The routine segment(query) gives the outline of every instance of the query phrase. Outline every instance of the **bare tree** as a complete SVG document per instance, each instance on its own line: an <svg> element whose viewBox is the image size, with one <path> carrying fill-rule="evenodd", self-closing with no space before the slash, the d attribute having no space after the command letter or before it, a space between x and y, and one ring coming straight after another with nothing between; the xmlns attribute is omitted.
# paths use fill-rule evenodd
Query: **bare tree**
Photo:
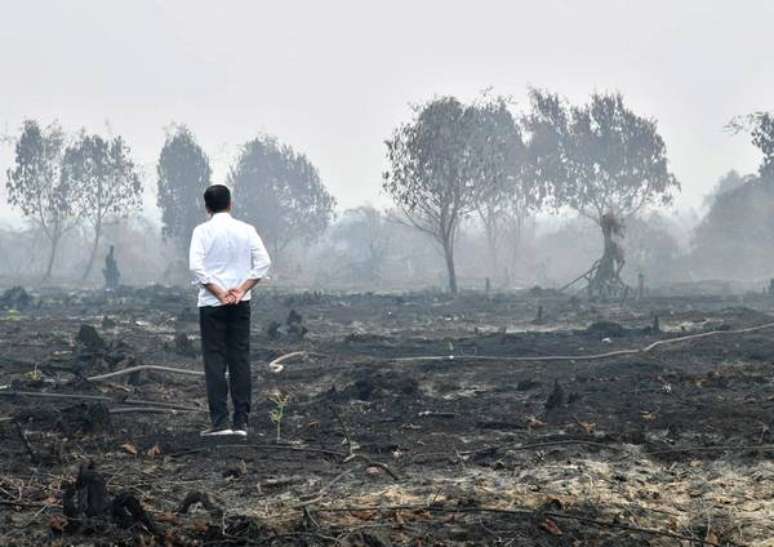
<svg viewBox="0 0 774 547"><path fill-rule="evenodd" d="M142 185L134 163L130 158L128 147L120 136L108 141L97 135L81 134L79 138L64 151L62 170L62 182L69 187L78 189L78 208L84 218L90 222L93 228L92 246L82 280L87 279L92 270L105 223L114 219L126 217L132 210L138 208L141 202Z"/></svg>
<svg viewBox="0 0 774 547"><path fill-rule="evenodd" d="M78 225L80 219L77 206L79 201L78 188L62 180L62 163L65 138L61 129L55 122L43 130L36 121L26 120L23 125L22 132L15 146L15 165L7 171L7 182L8 200L11 205L19 208L25 216L33 220L40 228L50 243L50 252L43 280L48 280L52 272L59 243L64 235Z"/></svg>
<svg viewBox="0 0 774 547"><path fill-rule="evenodd" d="M593 94L589 103L581 106L570 106L556 95L532 89L531 94L532 110L525 118L525 126L529 132L528 161L529 176L550 194L556 207L568 206L596 223L600 227L604 245L603 255L589 274L590 290L601 296L609 296L623 286L618 273L623 265L623 256L614 237L622 235L626 220L647 206L654 204L669 204L680 185L668 168L665 145L654 120L640 117L626 107L620 94Z"/></svg>

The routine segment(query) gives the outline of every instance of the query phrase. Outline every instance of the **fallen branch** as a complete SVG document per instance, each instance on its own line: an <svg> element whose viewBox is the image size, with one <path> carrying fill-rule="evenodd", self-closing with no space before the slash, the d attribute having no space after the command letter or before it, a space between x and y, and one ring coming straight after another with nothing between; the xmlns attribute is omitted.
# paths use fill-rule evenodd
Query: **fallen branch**
<svg viewBox="0 0 774 547"><path fill-rule="evenodd" d="M28 368L34 368L37 364L34 362L26 361L12 358L5 356L0 356L0 364L5 365L5 364L14 366L18 366Z"/></svg>
<svg viewBox="0 0 774 547"><path fill-rule="evenodd" d="M569 445L583 445L616 451L620 451L624 448L597 442L579 439L559 439L561 440L547 441L538 443L515 445L496 445L468 451L460 452L460 455L469 455L502 449L516 451L537 449L556 446Z"/></svg>
<svg viewBox="0 0 774 547"><path fill-rule="evenodd" d="M294 506L293 505L294 509L302 509L310 505L312 505L320 501L328 490L339 481L347 475L351 473L351 470L346 470L338 475L329 483L319 490L317 494L312 498Z"/></svg>
<svg viewBox="0 0 774 547"><path fill-rule="evenodd" d="M423 411L418 412L418 417L423 418L436 418L453 419L457 417L457 414L452 412L445 412Z"/></svg>
<svg viewBox="0 0 774 547"><path fill-rule="evenodd" d="M181 405L157 401L138 399L126 399L118 401L122 404L131 405L144 405L162 408L185 411L198 412L204 411L205 410L197 407Z"/></svg>
<svg viewBox="0 0 774 547"><path fill-rule="evenodd" d="M156 401L137 399L115 399L110 397L82 394L72 394L5 390L0 390L0 396L9 397L17 397L44 398L74 400L80 400L130 405L143 405L176 410L198 412L202 411L202 409L194 407Z"/></svg>
<svg viewBox="0 0 774 547"><path fill-rule="evenodd" d="M400 481L400 477L385 464L374 461L362 454L354 452L358 446L352 439L348 428L334 405L330 405L330 408L342 428L348 447L348 454L346 458L344 458L343 463L347 463L356 460L362 460L366 463L367 467L376 467L381 469L391 476L396 481Z"/></svg>
<svg viewBox="0 0 774 547"><path fill-rule="evenodd" d="M699 539L692 536L688 536L674 533L664 530L634 526L612 521L604 521L581 516L555 512L545 512L544 515L552 518L570 520L591 524L602 527L615 528L628 531L660 536L685 541L689 541L703 545L708 545L714 547L720 547L720 543ZM734 545L727 541L725 545Z"/></svg>
<svg viewBox="0 0 774 547"><path fill-rule="evenodd" d="M100 381L145 370L150 370L201 377L204 377L204 372L200 371L155 365L137 365L139 366L130 367L116 371L86 378L89 381L93 382Z"/></svg>
<svg viewBox="0 0 774 547"><path fill-rule="evenodd" d="M318 448L289 446L273 444L265 444L253 445L245 443L243 444L220 444L209 446L204 446L191 449L170 454L169 457L179 457L187 455L210 451L215 449L224 448L250 448L258 450L272 450L298 452L321 454L342 459L348 455L337 451Z"/></svg>
<svg viewBox="0 0 774 547"><path fill-rule="evenodd" d="M774 450L774 444L764 444L760 445L726 445L706 446L702 447L698 446L679 448L675 448L655 450L646 452L647 455L653 455L673 453L693 452L722 451L735 451L758 450Z"/></svg>
<svg viewBox="0 0 774 547"><path fill-rule="evenodd" d="M286 487L295 484L305 482L306 478L303 476L297 475L292 476L283 476L278 478L272 479L267 479L259 483L259 487L269 489Z"/></svg>
<svg viewBox="0 0 774 547"><path fill-rule="evenodd" d="M351 453L344 461L345 463L350 461L359 460L363 460L366 464L367 467L376 467L381 469L391 476L395 481L401 481L400 477L393 471L386 464L374 461L362 454L358 453Z"/></svg>
<svg viewBox="0 0 774 547"><path fill-rule="evenodd" d="M536 511L528 509L505 509L486 507L462 507L452 508L423 505L401 505L399 506L374 506L370 507L364 506L360 507L356 506L332 508L315 507L316 512L334 513L343 512L361 512L372 511L376 512L395 511L421 511L441 513L493 513L531 517L535 515L540 515L557 519L572 520L604 527L613 528L693 542L714 547L721 547L719 543L674 533L668 531L634 526L612 521L604 521L583 516L551 511Z"/></svg>
<svg viewBox="0 0 774 547"><path fill-rule="evenodd" d="M188 410L183 410L171 408L155 407L120 407L118 408L113 408L108 410L109 414L113 415L118 414L140 413L163 414L176 414L179 412L189 411L196 412L204 412L200 409Z"/></svg>
<svg viewBox="0 0 774 547"><path fill-rule="evenodd" d="M26 397L41 398L64 399L69 399L93 401L104 402L110 402L114 401L110 397L93 395L79 394L49 393L47 392L4 390L0 390L0 397Z"/></svg>

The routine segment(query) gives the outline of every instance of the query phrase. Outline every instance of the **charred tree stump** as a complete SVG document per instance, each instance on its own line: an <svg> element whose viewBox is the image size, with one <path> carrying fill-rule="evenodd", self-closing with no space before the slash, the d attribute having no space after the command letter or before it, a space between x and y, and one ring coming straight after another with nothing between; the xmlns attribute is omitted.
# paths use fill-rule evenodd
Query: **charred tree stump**
<svg viewBox="0 0 774 547"><path fill-rule="evenodd" d="M551 411L563 405L565 400L565 396L564 391L558 380L559 379L555 379L554 386L552 391L549 395L546 401L545 406L546 411Z"/></svg>
<svg viewBox="0 0 774 547"><path fill-rule="evenodd" d="M135 524L140 524L154 535L160 535L159 529L134 495L127 492L121 492L114 499L110 499L104 478L96 471L94 463L80 465L78 476L75 483L64 484L63 511L69 522L67 530L74 533L80 530L84 523L84 519L95 519L96 522L109 516L113 523L123 529L127 529Z"/></svg>

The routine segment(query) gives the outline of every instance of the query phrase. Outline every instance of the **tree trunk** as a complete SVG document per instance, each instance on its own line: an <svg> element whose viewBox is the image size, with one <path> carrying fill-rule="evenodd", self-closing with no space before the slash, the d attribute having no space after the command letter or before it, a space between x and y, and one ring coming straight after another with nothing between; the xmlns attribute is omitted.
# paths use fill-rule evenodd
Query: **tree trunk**
<svg viewBox="0 0 774 547"><path fill-rule="evenodd" d="M510 268L506 268L505 276L507 285L511 285L517 271L518 261L520 254L520 246L522 235L523 220L520 214L514 219L512 219L513 226L510 234L513 238L510 256Z"/></svg>
<svg viewBox="0 0 774 547"><path fill-rule="evenodd" d="M499 259L497 245L497 233L498 224L495 212L490 207L482 206L478 211L479 217L484 227L489 263L489 277L496 279L499 274Z"/></svg>
<svg viewBox="0 0 774 547"><path fill-rule="evenodd" d="M598 263L597 269L589 287L591 294L605 298L614 296L619 284L619 265L622 265L621 257L614 239L614 226L603 221L601 227L604 248L602 256Z"/></svg>
<svg viewBox="0 0 774 547"><path fill-rule="evenodd" d="M42 280L44 282L49 280L51 276L55 259L59 241L61 236L60 234L55 234L51 239L51 247L46 271Z"/></svg>
<svg viewBox="0 0 774 547"><path fill-rule="evenodd" d="M457 295L458 291L456 272L453 253L453 250L451 242L445 241L443 246L448 275L449 292L453 295Z"/></svg>
<svg viewBox="0 0 774 547"><path fill-rule="evenodd" d="M612 231L602 228L603 242L603 254L600 260L599 272L603 275L605 279L609 279L615 270L614 259L614 244L612 235Z"/></svg>
<svg viewBox="0 0 774 547"><path fill-rule="evenodd" d="M89 259L86 269L81 279L83 281L87 280L92 270L99 244L101 236L101 220L97 220L97 222L95 225L95 235Z"/></svg>
<svg viewBox="0 0 774 547"><path fill-rule="evenodd" d="M498 274L499 264L499 259L497 245L496 227L492 221L491 225L488 221L485 225L485 229L490 262L490 276L495 278Z"/></svg>
<svg viewBox="0 0 774 547"><path fill-rule="evenodd" d="M281 259L281 255L284 248L284 246L280 246L275 240L269 243L269 254L272 265L271 270L274 275L281 277L281 272L284 267L284 263Z"/></svg>

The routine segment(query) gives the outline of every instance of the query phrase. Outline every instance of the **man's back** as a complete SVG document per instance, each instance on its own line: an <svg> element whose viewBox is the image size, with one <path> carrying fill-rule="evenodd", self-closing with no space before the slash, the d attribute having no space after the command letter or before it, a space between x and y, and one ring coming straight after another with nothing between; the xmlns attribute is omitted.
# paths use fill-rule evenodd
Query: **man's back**
<svg viewBox="0 0 774 547"><path fill-rule="evenodd" d="M213 215L211 219L195 228L192 238L190 257L191 270L195 277L194 283L200 286L198 306L218 306L222 303L202 285L213 283L227 290L237 287L247 279L264 277L269 268L271 262L264 246L254 227L248 224L235 219L228 212L222 212ZM244 296L243 300L250 300L250 293Z"/></svg>
<svg viewBox="0 0 774 547"><path fill-rule="evenodd" d="M252 395L252 379L250 369L250 321L251 315L250 292L268 272L271 262L262 241L253 227L232 218L230 214L232 204L230 190L225 185L212 185L205 190L203 197L206 208L211 220L194 228L192 237L189 258L194 284L200 286L199 299L199 318L209 411L212 426L201 432L202 436L235 435L247 437ZM228 426L228 405L227 396L230 391L233 404L233 429Z"/></svg>

